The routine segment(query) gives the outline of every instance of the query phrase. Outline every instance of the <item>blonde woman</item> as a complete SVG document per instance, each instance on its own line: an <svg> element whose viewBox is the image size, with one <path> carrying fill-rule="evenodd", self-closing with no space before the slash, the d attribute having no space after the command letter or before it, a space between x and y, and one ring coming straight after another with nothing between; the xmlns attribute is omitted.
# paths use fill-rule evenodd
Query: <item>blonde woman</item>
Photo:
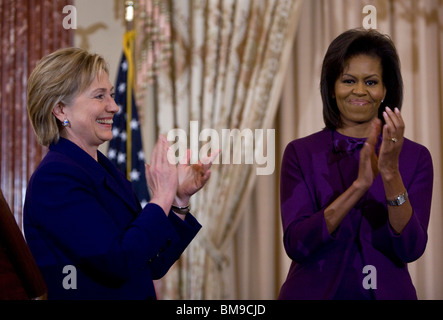
<svg viewBox="0 0 443 320"><path fill-rule="evenodd" d="M179 257L197 233L201 226L189 211L189 198L208 182L211 162L206 165L176 165L168 162L167 155L169 145L164 137L159 138L152 152L151 164L147 168L147 181L152 193L151 202L142 209L134 194L130 183L108 160L97 148L112 137L112 120L119 107L114 102L114 88L109 80L107 65L102 57L77 48L59 49L43 58L32 73L28 83L28 112L35 132L41 144L49 147L49 151L29 180L24 209L24 230L28 244L48 286L48 299L157 299L152 279L161 278Z"/></svg>

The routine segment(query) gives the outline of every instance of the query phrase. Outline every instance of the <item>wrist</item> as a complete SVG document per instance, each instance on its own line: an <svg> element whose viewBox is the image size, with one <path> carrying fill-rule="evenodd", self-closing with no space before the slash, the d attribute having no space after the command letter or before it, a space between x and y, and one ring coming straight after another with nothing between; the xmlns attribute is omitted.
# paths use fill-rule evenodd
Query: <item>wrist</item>
<svg viewBox="0 0 443 320"><path fill-rule="evenodd" d="M177 206L173 204L171 207L171 210L175 213L182 216L186 215L190 210L190 206L189 204L185 206Z"/></svg>
<svg viewBox="0 0 443 320"><path fill-rule="evenodd" d="M387 200L387 204L391 206L400 206L405 203L408 199L408 195L407 191L404 192L399 194L392 199L385 199Z"/></svg>
<svg viewBox="0 0 443 320"><path fill-rule="evenodd" d="M351 186L353 188L358 192L362 193L362 194L366 192L371 186L371 184L363 182L358 179L356 180L355 180Z"/></svg>
<svg viewBox="0 0 443 320"><path fill-rule="evenodd" d="M188 206L190 201L190 197L184 196L180 197L176 195L172 203L173 206L180 207Z"/></svg>
<svg viewBox="0 0 443 320"><path fill-rule="evenodd" d="M402 178L398 169L395 169L393 170L380 171L380 175L381 175L383 181L388 183L394 181L395 179Z"/></svg>
<svg viewBox="0 0 443 320"><path fill-rule="evenodd" d="M165 197L153 196L151 199L150 203L152 203L156 204L162 208L166 215L168 215L171 207L172 201L172 199Z"/></svg>

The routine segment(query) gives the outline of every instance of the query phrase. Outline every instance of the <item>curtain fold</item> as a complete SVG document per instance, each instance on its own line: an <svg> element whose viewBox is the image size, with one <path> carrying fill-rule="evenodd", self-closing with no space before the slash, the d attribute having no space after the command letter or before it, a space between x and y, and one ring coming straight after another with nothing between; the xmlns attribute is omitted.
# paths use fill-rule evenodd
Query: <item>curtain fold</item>
<svg viewBox="0 0 443 320"><path fill-rule="evenodd" d="M188 148L195 146L191 161L199 158L199 152L210 142L218 145L222 152L218 160L221 164L213 165L211 178L207 186L191 199L192 211L203 225L203 229L179 261L157 286L161 299L236 299L236 294L231 288L230 280L223 277L231 264L235 263L229 255L228 250L242 216L246 214L255 214L247 208L257 173L258 162L246 163L251 157L251 149L255 156L273 148L272 130L248 139L247 133L255 133L255 129L271 129L277 108L284 77L296 29L301 0L254 0L244 1L226 0L190 1L140 1L138 24L140 30L145 30L152 21L169 21L170 25L162 27L171 31L165 33L170 40L170 45L166 45L159 39L155 42L141 35L139 39L140 57L157 56L167 57L167 65L154 59L149 68L148 59L139 63L138 76L140 89L151 81L153 89L146 95L138 98L156 102L157 134L166 134L177 127L188 133L187 142ZM202 136L206 129L212 129L218 136ZM230 130L231 137L223 136L223 129ZM235 157L241 155L241 164L234 164ZM148 69L155 70L151 77L147 76ZM233 136L240 132L240 140ZM196 135L192 136L192 129L196 129Z"/></svg>

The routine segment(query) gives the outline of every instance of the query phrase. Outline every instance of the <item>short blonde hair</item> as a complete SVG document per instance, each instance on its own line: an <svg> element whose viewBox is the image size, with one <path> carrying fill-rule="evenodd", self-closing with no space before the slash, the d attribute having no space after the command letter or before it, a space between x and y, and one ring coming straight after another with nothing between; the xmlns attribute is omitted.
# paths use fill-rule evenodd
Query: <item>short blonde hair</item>
<svg viewBox="0 0 443 320"><path fill-rule="evenodd" d="M103 57L97 54L93 54L83 49L71 47L58 50L42 58L36 67L32 72L28 80L27 91L27 110L34 130L40 144L47 146L53 143L57 143L60 136L60 132L63 128L60 122L52 113L54 108L59 104L69 105L77 95L85 91L91 84L96 77L100 77L101 72L104 71L109 75L108 66Z"/></svg>

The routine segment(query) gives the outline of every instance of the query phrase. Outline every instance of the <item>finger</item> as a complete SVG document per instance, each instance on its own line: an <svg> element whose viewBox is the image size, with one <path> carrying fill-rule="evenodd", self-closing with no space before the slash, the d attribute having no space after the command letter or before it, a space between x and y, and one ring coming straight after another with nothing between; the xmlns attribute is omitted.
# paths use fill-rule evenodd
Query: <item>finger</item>
<svg viewBox="0 0 443 320"><path fill-rule="evenodd" d="M189 164L191 157L191 150L189 149L188 148L185 154L179 162L179 165L186 166Z"/></svg>
<svg viewBox="0 0 443 320"><path fill-rule="evenodd" d="M150 169L151 168L150 165L149 165L145 163L145 176L148 181L151 174Z"/></svg>
<svg viewBox="0 0 443 320"><path fill-rule="evenodd" d="M160 138L159 138L154 146L151 156L151 166L155 166L160 160L160 155L161 143Z"/></svg>
<svg viewBox="0 0 443 320"><path fill-rule="evenodd" d="M207 183L206 182L210 179L211 173L211 171L209 170L208 169L203 177L203 185Z"/></svg>
<svg viewBox="0 0 443 320"><path fill-rule="evenodd" d="M377 143L378 137L380 133L381 121L377 118L371 122L371 130L368 137L366 141L366 143L370 144L370 145L375 147L376 143Z"/></svg>
<svg viewBox="0 0 443 320"><path fill-rule="evenodd" d="M375 152L372 152L370 156L371 166L372 170L374 174L374 175L378 175L379 172L378 167L378 158Z"/></svg>
<svg viewBox="0 0 443 320"><path fill-rule="evenodd" d="M394 124L391 118L388 113L388 111L386 111L382 113L386 124L385 124L384 128L385 126L387 130L386 135L384 130L384 135L383 135L386 140L390 140L393 137L395 137L395 133L396 129Z"/></svg>
<svg viewBox="0 0 443 320"><path fill-rule="evenodd" d="M221 149L217 149L219 150L216 150L212 153L210 154L211 162L212 163L213 163L215 159L219 156L220 153L221 155Z"/></svg>
<svg viewBox="0 0 443 320"><path fill-rule="evenodd" d="M362 160L369 159L371 154L375 151L375 145L370 143L371 142L366 141L363 146L363 147L360 152L360 157Z"/></svg>
<svg viewBox="0 0 443 320"><path fill-rule="evenodd" d="M401 123L402 123L401 119L399 119L398 114L390 109L391 108L386 107L386 113L390 120L395 130L399 129L401 127ZM394 109L398 110L397 108Z"/></svg>
<svg viewBox="0 0 443 320"><path fill-rule="evenodd" d="M164 135L160 135L159 139L160 143L160 147L159 162L162 166L166 166L172 163L173 165L175 161L174 152L171 147L170 148L169 142Z"/></svg>
<svg viewBox="0 0 443 320"><path fill-rule="evenodd" d="M169 146L169 142L168 144L165 144L163 154L164 155L163 160L163 165L168 166L176 166L180 161L177 160L176 155L176 151L173 147Z"/></svg>
<svg viewBox="0 0 443 320"><path fill-rule="evenodd" d="M387 142L391 142L392 136L392 134L389 129L388 125L384 125L383 128L383 140Z"/></svg>
<svg viewBox="0 0 443 320"><path fill-rule="evenodd" d="M208 156L204 157L201 161L202 165L203 163L203 168L206 170L210 168L212 165L214 161L218 156L221 152L221 150L219 149L217 150L216 150Z"/></svg>
<svg viewBox="0 0 443 320"><path fill-rule="evenodd" d="M154 147L153 152L151 158L152 158L151 165L151 166L162 167L166 166L169 162L168 157L169 144L165 137L162 134L158 139L155 146Z"/></svg>

